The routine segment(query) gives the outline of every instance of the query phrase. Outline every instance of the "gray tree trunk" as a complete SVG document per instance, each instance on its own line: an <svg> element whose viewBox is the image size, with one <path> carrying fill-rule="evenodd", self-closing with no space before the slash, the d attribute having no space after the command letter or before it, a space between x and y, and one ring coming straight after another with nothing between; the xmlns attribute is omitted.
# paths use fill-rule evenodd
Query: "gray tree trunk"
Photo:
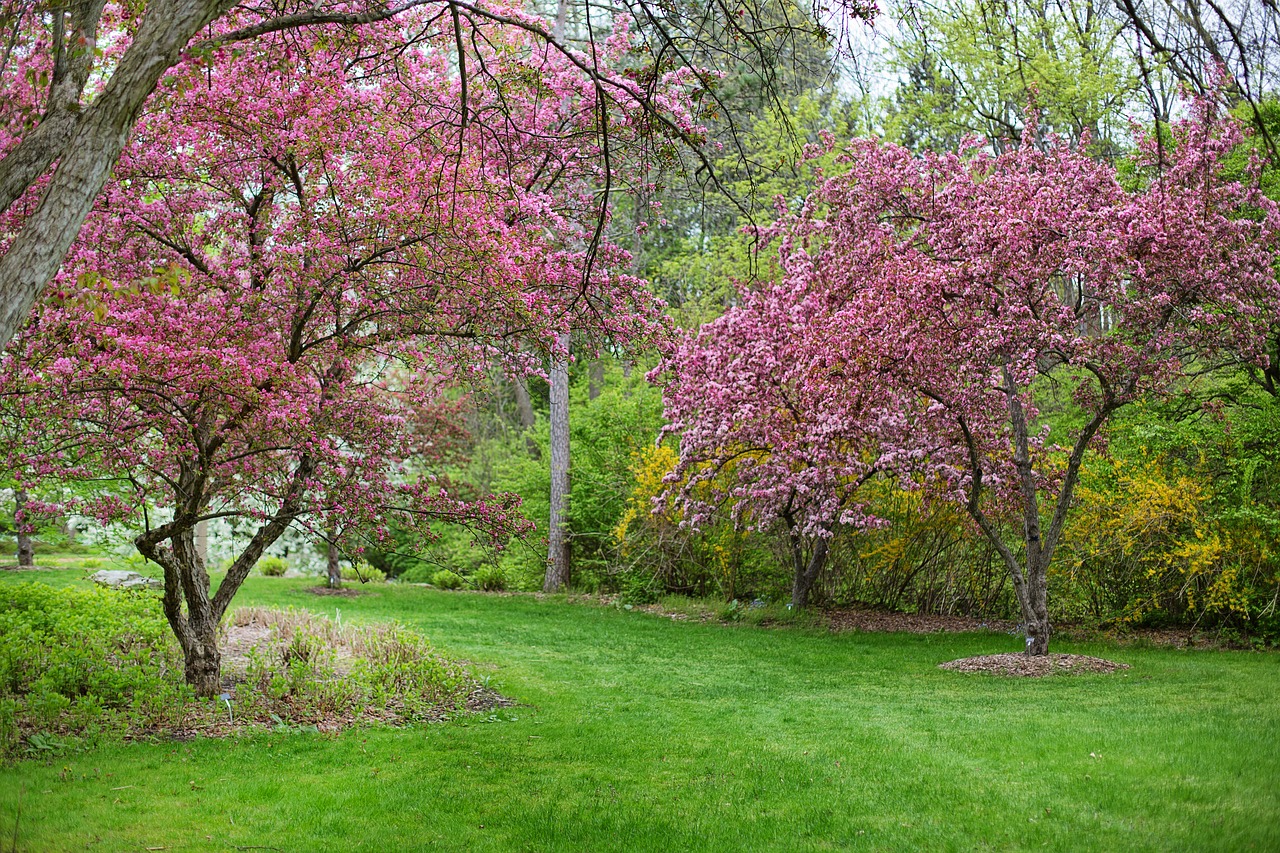
<svg viewBox="0 0 1280 853"><path fill-rule="evenodd" d="M331 540L327 546L327 579L328 587L332 589L340 589L342 584L340 564L340 553L336 545Z"/></svg>
<svg viewBox="0 0 1280 853"><path fill-rule="evenodd" d="M549 547L547 568L544 583L544 592L556 592L565 587L570 581L570 552L568 522L570 486L569 388L568 358L558 359L552 363L550 374L550 512L548 536ZM562 333L559 342L567 351L569 337Z"/></svg>
<svg viewBox="0 0 1280 853"><path fill-rule="evenodd" d="M521 427L527 430L535 425L535 415L525 379L515 380L514 386L518 416Z"/></svg>
<svg viewBox="0 0 1280 853"><path fill-rule="evenodd" d="M791 533L791 546L793 562L793 585L791 603L793 608L803 609L808 607L811 590L825 564L829 550L828 539L818 538L814 541L812 551L807 561L804 557L802 538L796 534Z"/></svg>
<svg viewBox="0 0 1280 853"><path fill-rule="evenodd" d="M46 146L60 162L43 196L0 261L0 348L6 347L48 282L53 278L122 151L143 105L162 75L176 63L183 48L207 24L224 11L233 0L151 0L136 35L103 90L78 119L68 139L64 129L51 128ZM23 183L29 187L48 165L44 155L16 158L4 186L6 196Z"/></svg>
<svg viewBox="0 0 1280 853"><path fill-rule="evenodd" d="M561 332L556 342L566 355L556 357L550 368L550 502L547 567L544 582L544 592L557 592L567 586L570 580L570 561L568 521L568 507L570 491L569 387L568 364L569 335ZM552 34L555 42L564 44L568 4L568 0L558 0L557 15Z"/></svg>
<svg viewBox="0 0 1280 853"><path fill-rule="evenodd" d="M524 438L527 452L534 459L540 458L541 453L537 443L530 432L535 424L536 419L529 393L526 379L521 378L514 381L514 386L519 420L521 427L525 434Z"/></svg>
<svg viewBox="0 0 1280 853"><path fill-rule="evenodd" d="M602 390L604 378L604 364L599 358L591 362L589 366L588 377L588 399L594 401L599 397Z"/></svg>
<svg viewBox="0 0 1280 853"><path fill-rule="evenodd" d="M202 561L207 565L209 560L208 551L208 520L197 522L195 529L195 546L196 552Z"/></svg>
<svg viewBox="0 0 1280 853"><path fill-rule="evenodd" d="M17 564L19 568L34 568L34 547L31 537L26 531L25 508L28 500L28 496L24 489L15 490L15 523L17 550Z"/></svg>

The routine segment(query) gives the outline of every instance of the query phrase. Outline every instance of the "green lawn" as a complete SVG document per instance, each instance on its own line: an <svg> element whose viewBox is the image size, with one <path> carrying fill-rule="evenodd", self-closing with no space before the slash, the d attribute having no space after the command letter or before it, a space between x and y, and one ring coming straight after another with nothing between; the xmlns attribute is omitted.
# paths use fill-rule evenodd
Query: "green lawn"
<svg viewBox="0 0 1280 853"><path fill-rule="evenodd" d="M383 586L352 600L304 594L302 581L253 578L238 602L308 607L349 620L398 620L426 633L446 653L471 661L490 684L522 704L488 717L406 730L365 729L337 736L271 733L247 739L119 746L0 771L0 850L9 851L20 803L16 850L536 850L1203 850L1278 850L1280 841L1280 655L1058 644L1057 649L1101 655L1133 664L1127 674L1018 681L942 672L937 663L972 654L1019 649L1021 639L1002 635L841 635L676 622L638 613L534 599ZM80 572L0 574L64 584Z"/></svg>

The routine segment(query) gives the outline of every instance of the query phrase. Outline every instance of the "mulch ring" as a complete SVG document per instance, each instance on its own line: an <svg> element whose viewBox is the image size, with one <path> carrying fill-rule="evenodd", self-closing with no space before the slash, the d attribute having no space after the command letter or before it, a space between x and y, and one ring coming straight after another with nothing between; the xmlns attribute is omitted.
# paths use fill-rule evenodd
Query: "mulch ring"
<svg viewBox="0 0 1280 853"><path fill-rule="evenodd" d="M1128 664L1114 662L1085 655L1054 653L1032 657L1022 653L1004 653L965 658L940 664L938 668L965 673L980 673L1016 677L1042 677L1054 675L1109 673L1129 668Z"/></svg>

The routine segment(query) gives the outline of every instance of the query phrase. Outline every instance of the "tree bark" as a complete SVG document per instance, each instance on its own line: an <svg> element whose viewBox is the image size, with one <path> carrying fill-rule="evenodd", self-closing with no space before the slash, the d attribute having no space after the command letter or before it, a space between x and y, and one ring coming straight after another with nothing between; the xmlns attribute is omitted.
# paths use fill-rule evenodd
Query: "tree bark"
<svg viewBox="0 0 1280 853"><path fill-rule="evenodd" d="M829 549L828 540L820 537L814 541L812 551L807 562L804 557L802 538L794 532L791 536L791 546L794 571L791 603L793 608L803 609L808 607L811 590L825 564Z"/></svg>
<svg viewBox="0 0 1280 853"><path fill-rule="evenodd" d="M588 379L588 399L594 401L599 397L602 390L604 378L604 365L601 360L595 359L589 364Z"/></svg>
<svg viewBox="0 0 1280 853"><path fill-rule="evenodd" d="M536 459L540 458L541 453L537 443L530 433L536 422L536 418L527 386L527 380L521 378L514 382L515 394L520 425L525 434L526 449L530 457Z"/></svg>
<svg viewBox="0 0 1280 853"><path fill-rule="evenodd" d="M70 29L65 28L61 15L54 15L54 70L45 111L38 125L0 159L0 212L4 212L40 178L63 152L76 130L81 114L81 101L84 87L91 72L97 42L96 37L104 0L74 0L68 4Z"/></svg>
<svg viewBox="0 0 1280 853"><path fill-rule="evenodd" d="M34 568L34 546L30 535L26 530L26 507L28 496L25 490L19 489L15 491L15 524L17 548L17 564L19 568Z"/></svg>
<svg viewBox="0 0 1280 853"><path fill-rule="evenodd" d="M184 656L185 680L193 689L197 696L208 698L217 696L221 691L221 675L220 671L221 657L217 644L217 622L210 624L207 620L203 620L197 625L193 625L186 641L182 643Z"/></svg>
<svg viewBox="0 0 1280 853"><path fill-rule="evenodd" d="M225 10L233 0L154 0L149 4L140 27L109 81L77 121L75 129L59 153L60 160L45 193L0 261L0 349L7 345L47 284L55 275L119 157L142 108L161 76L176 63L182 50L197 32ZM41 161L38 157L25 166L28 170L38 167Z"/></svg>
<svg viewBox="0 0 1280 853"><path fill-rule="evenodd" d="M329 540L327 547L327 577L328 587L332 589L340 589L342 582L341 572L339 560L340 553L335 543Z"/></svg>
<svg viewBox="0 0 1280 853"><path fill-rule="evenodd" d="M549 544L547 569L544 581L544 592L557 592L570 582L570 562L568 516L570 488L569 385L567 352L568 336L562 333L558 342L567 355L555 357L550 373L550 513L548 537Z"/></svg>

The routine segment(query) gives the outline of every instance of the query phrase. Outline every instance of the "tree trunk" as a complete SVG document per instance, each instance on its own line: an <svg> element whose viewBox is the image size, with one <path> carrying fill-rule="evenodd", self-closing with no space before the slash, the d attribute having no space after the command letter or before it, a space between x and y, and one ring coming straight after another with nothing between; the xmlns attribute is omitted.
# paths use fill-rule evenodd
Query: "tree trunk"
<svg viewBox="0 0 1280 853"><path fill-rule="evenodd" d="M793 608L803 609L808 607L810 592L825 563L828 554L829 544L826 538L817 538L814 542L812 552L808 560L804 559L802 539L794 533L791 538L794 573L791 603Z"/></svg>
<svg viewBox="0 0 1280 853"><path fill-rule="evenodd" d="M1048 554L1042 554L1040 559L1034 564L1028 561L1026 580L1029 606L1023 614L1026 627L1026 654L1035 656L1048 654L1049 640L1051 631L1047 609L1047 572Z"/></svg>
<svg viewBox="0 0 1280 853"><path fill-rule="evenodd" d="M220 692L220 655L217 645L217 629L234 596L266 549L281 536L301 511L308 481L316 471L314 458L304 454L300 459L277 511L260 526L238 557L233 561L215 592L211 590L210 578L196 546L195 527L204 507L202 489L205 479L203 474L184 467L177 484L179 494L190 496L172 522L148 529L134 539L140 555L162 567L164 576L163 611L183 650L187 682L200 697L214 697Z"/></svg>
<svg viewBox="0 0 1280 853"><path fill-rule="evenodd" d="M197 696L204 698L213 698L221 693L220 652L217 646L217 622L211 623L206 619L200 621L198 630L193 623L186 640L182 642L184 657L186 683L192 687Z"/></svg>
<svg viewBox="0 0 1280 853"><path fill-rule="evenodd" d="M555 355L550 372L550 503L548 541L548 558L544 584L544 592L556 592L568 585L570 578L570 563L567 515L570 485L569 391L568 364L569 335L561 332L557 340L558 347L565 355ZM552 33L554 43L564 45L569 0L558 0L556 18Z"/></svg>
<svg viewBox="0 0 1280 853"><path fill-rule="evenodd" d="M28 498L26 491L21 489L15 491L15 524L17 547L17 563L19 568L34 568L34 549L32 540L27 530L27 525L25 508Z"/></svg>
<svg viewBox="0 0 1280 853"><path fill-rule="evenodd" d="M331 540L327 546L327 573L328 587L332 589L340 589L342 581L339 560L340 553L336 545Z"/></svg>
<svg viewBox="0 0 1280 853"><path fill-rule="evenodd" d="M596 400L600 395L603 386L604 376L604 366L603 361L596 359L591 362L589 366L588 379L588 399L592 401Z"/></svg>
<svg viewBox="0 0 1280 853"><path fill-rule="evenodd" d="M561 334L559 343L566 353L564 357L558 356L551 368L550 407L550 504L548 565L544 581L544 592L558 592L570 582L570 565L568 519L570 487L569 386L567 351L569 336Z"/></svg>
<svg viewBox="0 0 1280 853"><path fill-rule="evenodd" d="M56 273L124 147L144 103L163 74L176 63L182 50L196 33L231 4L228 0L176 0L149 3L138 31L102 91L84 111L60 155L59 163L35 211L23 221L21 229L0 261L0 349L7 345L46 285ZM38 159L27 165L33 169L39 165Z"/></svg>
<svg viewBox="0 0 1280 853"><path fill-rule="evenodd" d="M202 562L207 566L209 558L208 555L208 520L196 523L195 532L195 549Z"/></svg>
<svg viewBox="0 0 1280 853"><path fill-rule="evenodd" d="M521 378L516 380L514 384L517 407L520 425L525 433L525 439L526 449L530 457L536 459L540 458L540 450L537 443L530 433L536 422L536 418L528 390L526 379Z"/></svg>

